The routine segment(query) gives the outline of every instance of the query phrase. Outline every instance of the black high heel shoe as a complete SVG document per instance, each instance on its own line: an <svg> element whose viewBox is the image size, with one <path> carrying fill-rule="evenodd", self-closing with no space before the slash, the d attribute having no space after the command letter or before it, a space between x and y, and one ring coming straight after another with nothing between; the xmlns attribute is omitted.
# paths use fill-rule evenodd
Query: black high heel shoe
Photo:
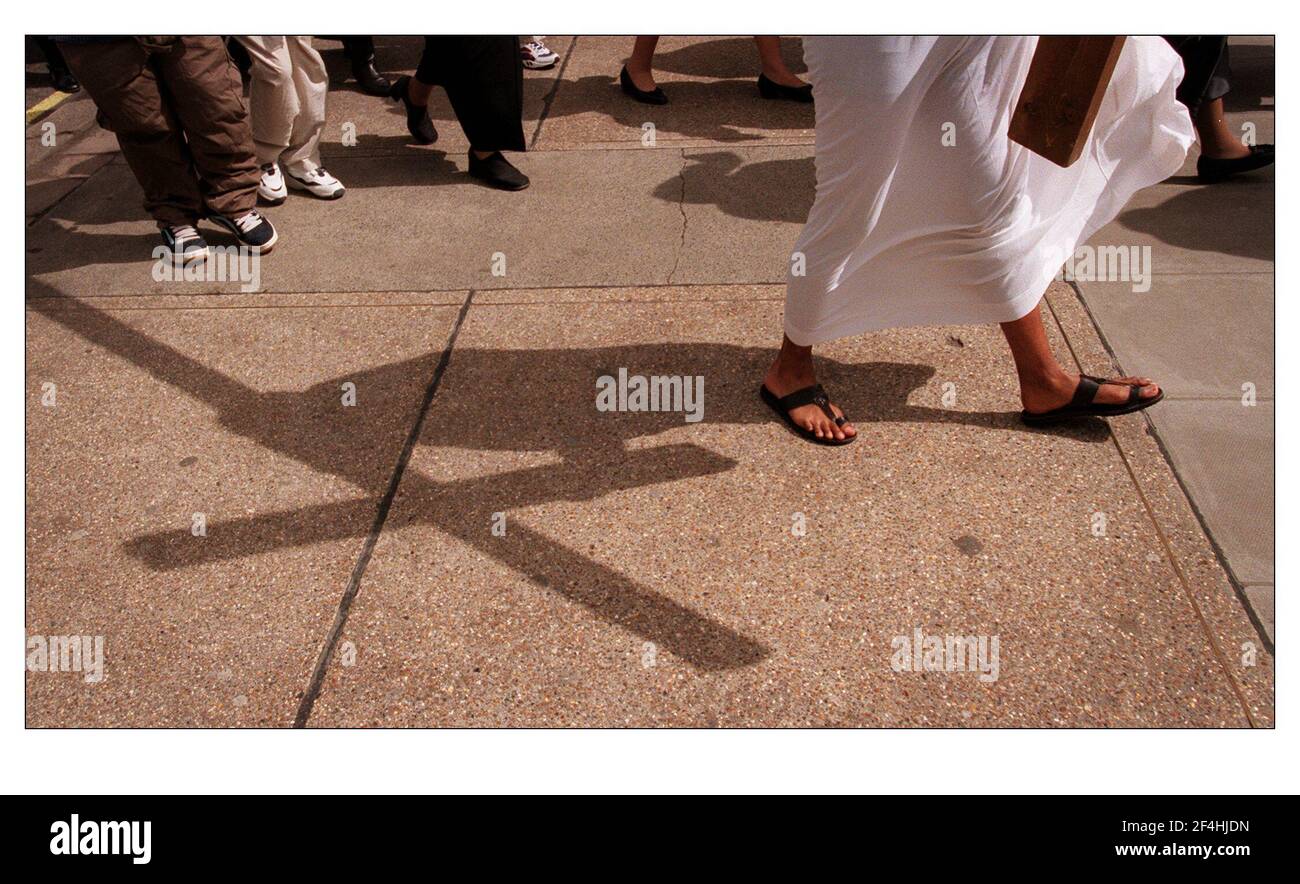
<svg viewBox="0 0 1300 884"><path fill-rule="evenodd" d="M808 84L798 87L785 86L777 83L768 78L760 72L757 83L760 94L764 99L787 100L802 103L813 103L812 85Z"/></svg>
<svg viewBox="0 0 1300 884"><path fill-rule="evenodd" d="M668 103L668 98L661 88L657 86L652 92L639 89L632 80L625 65L620 71L620 85L623 92L638 102L654 105L664 105Z"/></svg>
<svg viewBox="0 0 1300 884"><path fill-rule="evenodd" d="M393 82L388 94L388 98L401 101L405 107L408 130L415 141L421 144L431 144L437 141L438 134L429 117L427 106L417 106L410 101L408 91L411 76L402 76Z"/></svg>

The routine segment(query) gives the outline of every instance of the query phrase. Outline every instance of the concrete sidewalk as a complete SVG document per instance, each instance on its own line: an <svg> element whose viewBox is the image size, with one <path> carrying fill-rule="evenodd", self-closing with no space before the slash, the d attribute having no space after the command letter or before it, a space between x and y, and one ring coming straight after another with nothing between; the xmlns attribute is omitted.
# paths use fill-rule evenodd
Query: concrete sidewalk
<svg viewBox="0 0 1300 884"><path fill-rule="evenodd" d="M322 43L339 83L331 98L326 163L349 188L335 204L295 198L269 213L282 233L254 294L231 283L158 283L150 274L155 234L132 178L82 97L55 110L56 147L28 129L27 634L105 636L105 680L95 684L67 671L27 674L27 722L34 726L806 726L1271 726L1273 662L1168 460L1141 415L1049 433L1023 429L1006 345L992 326L889 331L825 347L822 372L863 432L859 444L835 451L804 445L773 421L754 393L779 334L786 261L813 195L811 109L759 100L750 39L665 38L659 58L671 105L652 109L623 99L614 80L629 40L553 37L561 68L526 74L527 192L503 195L466 179L465 142L438 91L431 113L442 137L432 148L409 145L399 111L346 85L335 44ZM593 408L597 376L627 373L704 377L706 406L699 424L678 413L604 413ZM1115 367L1077 291L1059 282L1044 303L1050 335L1061 358L1097 374ZM969 637L986 652L982 671L901 672L899 646L918 637ZM413 69L418 41L379 39L381 68Z"/></svg>
<svg viewBox="0 0 1300 884"><path fill-rule="evenodd" d="M1120 366L1161 379L1168 401L1148 413L1153 429L1197 510L1235 587L1270 647L1274 630L1274 394L1275 236L1274 171L1271 167L1208 188L1195 180L1196 149L1178 175L1138 196L1124 213L1092 239L1094 245L1150 246L1154 271L1149 291L1138 293L1128 282L1080 280L1077 286ZM1228 122L1235 132L1253 133L1257 143L1274 143L1274 40L1270 38L1230 38L1232 90L1224 99Z"/></svg>

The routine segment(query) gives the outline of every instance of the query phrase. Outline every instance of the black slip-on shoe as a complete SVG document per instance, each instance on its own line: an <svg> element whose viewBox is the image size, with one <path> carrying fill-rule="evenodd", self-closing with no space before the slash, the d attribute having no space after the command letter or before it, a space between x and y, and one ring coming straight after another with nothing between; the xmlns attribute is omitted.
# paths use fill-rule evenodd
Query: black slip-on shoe
<svg viewBox="0 0 1300 884"><path fill-rule="evenodd" d="M498 151L482 159L477 158L471 149L469 156L469 174L495 188L512 191L516 191L528 188L530 179L514 166Z"/></svg>
<svg viewBox="0 0 1300 884"><path fill-rule="evenodd" d="M1270 144L1250 146L1251 153L1243 157L1222 159L1203 156L1198 157L1197 166L1198 179L1202 183L1217 183L1235 175L1256 170L1274 164L1274 146Z"/></svg>
<svg viewBox="0 0 1300 884"><path fill-rule="evenodd" d="M813 103L812 85L808 84L798 87L785 86L769 79L764 74L760 74L757 83L760 94L765 99L794 101L800 103Z"/></svg>

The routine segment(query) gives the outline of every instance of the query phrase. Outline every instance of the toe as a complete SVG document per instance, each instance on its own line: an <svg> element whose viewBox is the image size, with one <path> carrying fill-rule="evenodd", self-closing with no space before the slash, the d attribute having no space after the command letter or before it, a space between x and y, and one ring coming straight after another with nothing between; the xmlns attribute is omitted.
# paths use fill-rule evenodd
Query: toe
<svg viewBox="0 0 1300 884"><path fill-rule="evenodd" d="M856 430L850 422L844 420L842 424L836 424L836 439L850 438L856 434ZM838 418L844 418L844 412L836 405L832 404L831 408Z"/></svg>

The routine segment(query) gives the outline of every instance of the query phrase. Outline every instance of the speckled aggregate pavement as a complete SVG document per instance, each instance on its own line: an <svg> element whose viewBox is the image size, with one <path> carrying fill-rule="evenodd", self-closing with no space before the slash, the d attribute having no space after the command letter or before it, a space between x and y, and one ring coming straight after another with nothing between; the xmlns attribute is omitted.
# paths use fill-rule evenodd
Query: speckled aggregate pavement
<svg viewBox="0 0 1300 884"><path fill-rule="evenodd" d="M820 350L822 379L858 423L862 438L843 450L809 447L778 424L754 394L780 333L785 261L812 197L812 115L807 108L761 101L753 85L755 54L748 39L665 38L662 55L668 110L627 104L614 83L626 40L554 37L562 67L526 75L525 122L532 150L517 160L535 184L521 195L486 191L465 179L465 140L443 104L431 108L443 138L432 149L409 146L393 107L345 84L335 44L322 43L335 76L324 155L350 192L328 205L297 197L269 212L282 236L253 293L227 282L158 282L149 274L154 235L128 171L79 98L50 115L68 137L61 148L28 143L27 412L27 634L104 636L104 679L90 683L77 672L27 673L29 726L692 726L1246 727L1273 723L1272 661L1142 415L1042 432L1022 427L1008 351L994 326L898 330L837 342ZM1066 363L1108 372L1112 362L1074 289L1057 282L1042 305L1053 347ZM700 411L601 411L597 379L621 373L702 384ZM380 38L380 66L395 72L415 64L411 41ZM339 141L352 123L356 147Z"/></svg>

